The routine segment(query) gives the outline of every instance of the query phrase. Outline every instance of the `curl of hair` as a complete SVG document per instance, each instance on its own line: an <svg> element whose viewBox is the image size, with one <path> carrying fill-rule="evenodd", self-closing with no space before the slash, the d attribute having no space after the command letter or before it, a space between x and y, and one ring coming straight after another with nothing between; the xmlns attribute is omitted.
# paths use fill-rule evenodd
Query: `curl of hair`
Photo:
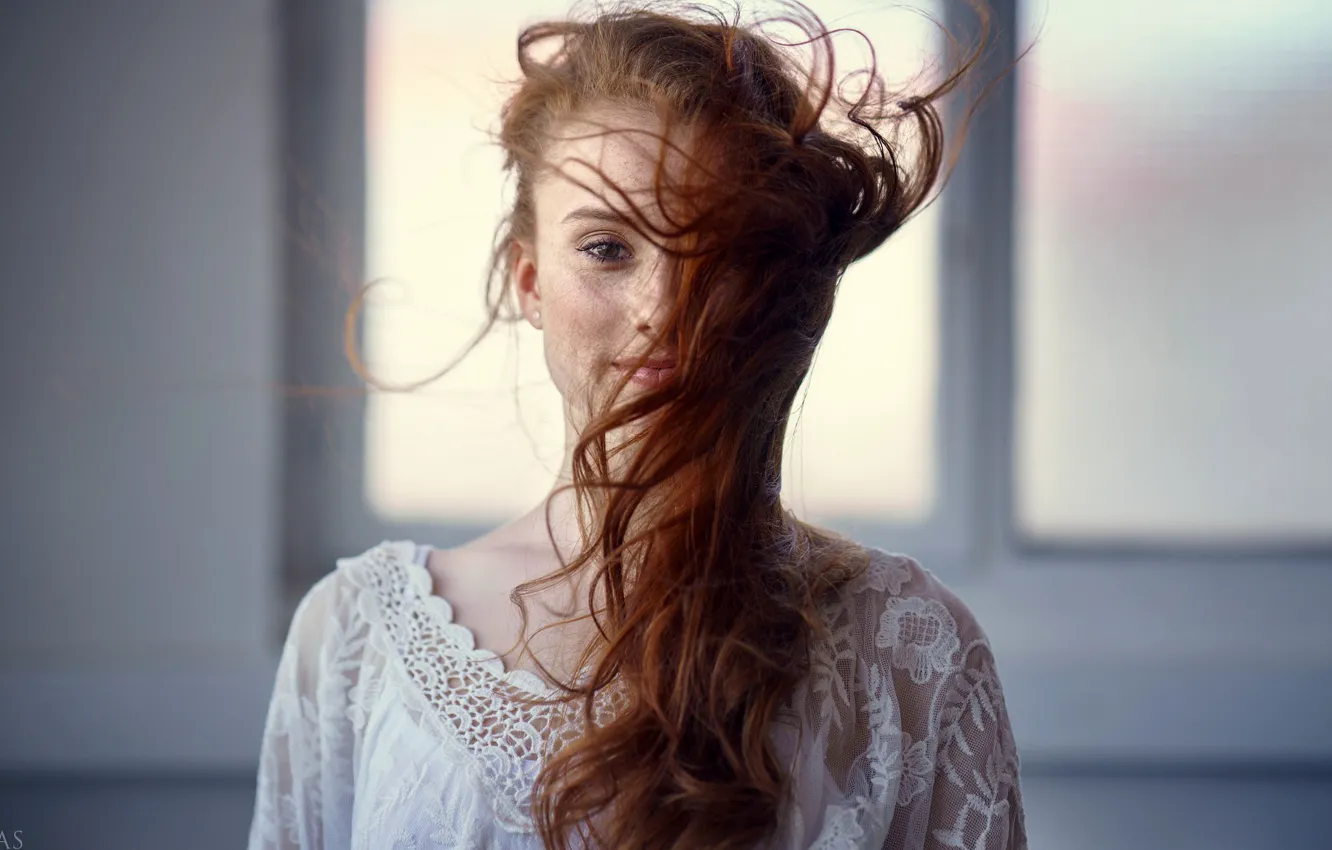
<svg viewBox="0 0 1332 850"><path fill-rule="evenodd" d="M513 206L497 229L487 281L488 322L463 356L498 322L518 322L510 259L514 243L535 238L533 189L556 127L600 104L653 109L669 127L689 130L688 148L662 132L654 189L666 223L654 222L617 186L604 201L629 215L635 229L673 259L675 301L644 355L667 349L677 354L675 379L620 404L587 402L587 422L572 453L572 479L583 548L560 569L514 590L527 632L526 596L588 570L593 576L587 599L598 636L581 653L579 682L560 682L560 701L580 701L584 731L546 758L533 790L532 814L544 846L566 850L573 835L606 848L750 848L774 833L791 787L769 737L784 701L807 673L810 642L824 636L818 606L867 564L867 550L844 537L796 519L780 502L780 466L787 420L832 312L839 280L850 264L874 251L932 198L944 182L944 125L937 105L983 57L989 34L988 11L974 0L981 25L980 41L923 93L891 92L875 68L837 79L831 31L800 3L782 3L787 13L745 26L709 7L619 3L524 28L517 41L521 77L503 107L498 142L518 186ZM608 723L593 722L595 695L617 683L627 697ZM766 31L771 24L794 24L807 38L785 44ZM686 157L684 178L671 179L664 164L669 153ZM808 66L781 48L812 48ZM865 80L854 99L841 91L856 78ZM633 434L611 450L609 434ZM611 395L617 402L628 380L627 371ZM959 140L979 98L959 123Z"/></svg>

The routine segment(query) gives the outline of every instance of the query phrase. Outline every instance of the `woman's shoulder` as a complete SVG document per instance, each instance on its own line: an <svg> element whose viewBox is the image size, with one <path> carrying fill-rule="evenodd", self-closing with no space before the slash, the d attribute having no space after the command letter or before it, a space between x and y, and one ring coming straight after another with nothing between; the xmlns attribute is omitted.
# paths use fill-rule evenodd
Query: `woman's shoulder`
<svg viewBox="0 0 1332 850"><path fill-rule="evenodd" d="M425 571L422 559L425 549L412 540L384 540L357 553L336 558L331 569L314 582L301 601L302 605L328 604L334 601L366 594L392 595L409 591L419 584Z"/></svg>
<svg viewBox="0 0 1332 850"><path fill-rule="evenodd" d="M948 620L969 637L985 639L984 631L971 608L952 588L913 556L872 546L862 546L867 567L847 584L839 598L844 603L854 600L864 605L935 610L946 614Z"/></svg>
<svg viewBox="0 0 1332 850"><path fill-rule="evenodd" d="M963 679L979 670L993 671L993 656L988 636L970 606L953 589L913 556L866 545L863 550L868 561L866 568L844 587L826 612L834 642L850 647L863 659L895 674L897 689L920 688L934 690L954 684L951 679Z"/></svg>
<svg viewBox="0 0 1332 850"><path fill-rule="evenodd" d="M320 577L303 593L294 610L287 640L305 651L316 651L329 640L344 637L350 628L366 618L367 614L393 608L408 597L428 575L418 561L419 546L411 540L384 540L358 553L337 558L332 569Z"/></svg>

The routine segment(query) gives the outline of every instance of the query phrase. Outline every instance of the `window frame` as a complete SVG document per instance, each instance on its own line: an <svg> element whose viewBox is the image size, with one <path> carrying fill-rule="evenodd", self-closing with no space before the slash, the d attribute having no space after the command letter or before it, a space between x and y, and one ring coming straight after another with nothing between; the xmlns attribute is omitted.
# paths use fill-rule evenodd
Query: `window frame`
<svg viewBox="0 0 1332 850"><path fill-rule="evenodd" d="M1324 548L1274 547L1269 550L1096 543L1077 545L1036 540L1018 530L1013 449L1017 391L1015 246L1019 67L994 89L974 120L946 195L945 292L953 299L954 321L966 329L957 343L965 364L948 389L970 415L972 504L973 564L949 572L965 577L951 585L973 609L995 644L1025 759L1046 763L1129 761L1150 766L1168 760L1205 763L1328 762L1332 741L1332 617L1320 616L1321 600L1332 600L1332 552ZM1018 50L1019 0L989 0L998 40L987 61L987 80L1013 62ZM973 15L960 0L946 0L950 31L970 27Z"/></svg>

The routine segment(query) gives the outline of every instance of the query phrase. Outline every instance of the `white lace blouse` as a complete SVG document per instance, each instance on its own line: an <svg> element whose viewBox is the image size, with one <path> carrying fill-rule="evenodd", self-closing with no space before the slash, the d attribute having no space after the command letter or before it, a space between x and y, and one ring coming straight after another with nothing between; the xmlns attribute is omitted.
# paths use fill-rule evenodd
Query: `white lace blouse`
<svg viewBox="0 0 1332 850"><path fill-rule="evenodd" d="M577 723L551 706L518 706L506 694L552 694L542 679L524 670L505 671L502 658L475 647L472 632L453 622L450 604L435 594L424 563L430 547L407 541L386 541L355 557L344 558L309 590L297 607L282 653L262 741L249 850L304 848L538 850L541 846L530 819L529 799L542 754L577 733ZM793 803L785 812L777 838L764 850L913 850L917 848L1026 849L1018 760L994 660L984 634L965 605L914 559L872 548L872 568L822 612L835 640L815 648L811 673L787 702L787 722L774 727L773 742L795 776ZM596 722L614 708L613 696L597 706Z"/></svg>

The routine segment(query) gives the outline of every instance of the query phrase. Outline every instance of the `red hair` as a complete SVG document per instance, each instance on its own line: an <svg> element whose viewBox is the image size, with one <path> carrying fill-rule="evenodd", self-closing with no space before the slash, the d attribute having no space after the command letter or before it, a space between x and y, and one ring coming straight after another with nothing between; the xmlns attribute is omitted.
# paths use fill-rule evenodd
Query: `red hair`
<svg viewBox="0 0 1332 850"><path fill-rule="evenodd" d="M586 398L588 417L572 455L572 482L584 547L559 570L514 590L527 631L525 596L586 570L593 574L587 602L599 634L583 651L580 682L561 683L561 703L581 706L582 730L551 750L533 789L532 813L545 846L565 850L575 834L606 848L750 848L774 833L790 786L770 737L780 707L806 674L810 643L822 635L817 605L867 564L867 549L797 519L780 504L780 470L787 420L831 315L839 282L848 265L877 249L933 196L944 178L944 130L937 104L981 58L989 17L980 5L982 38L938 84L914 95L891 91L872 67L854 101L838 90L830 33L815 14L793 2L779 22L797 25L809 40L781 46L758 24L746 27L707 8L618 4L591 15L528 25L517 38L522 77L504 107L498 141L518 185L514 205L499 226L487 285L488 323L464 355L497 323L522 320L513 292L512 245L535 237L533 188L556 125L603 103L652 109L671 127L691 130L689 151L660 136L662 163L669 150L689 160L685 179L672 181L660 166L653 186L667 222L654 225L618 186L605 202L631 213L632 226L672 258L676 299L646 352L675 351L678 365L673 381L621 401L627 371L605 405ZM618 695L615 715L597 725L593 700L614 687ZM809 69L778 48L804 45L815 50ZM622 429L633 436L609 449L607 436Z"/></svg>

